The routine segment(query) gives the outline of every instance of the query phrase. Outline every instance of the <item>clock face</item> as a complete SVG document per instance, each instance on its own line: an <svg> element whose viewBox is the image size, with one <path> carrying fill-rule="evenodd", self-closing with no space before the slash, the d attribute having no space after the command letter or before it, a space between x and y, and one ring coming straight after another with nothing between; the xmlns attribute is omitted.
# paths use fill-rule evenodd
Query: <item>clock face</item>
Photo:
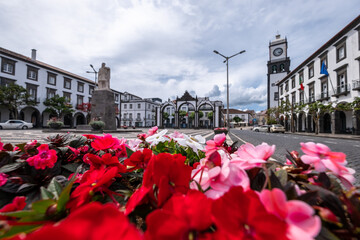
<svg viewBox="0 0 360 240"><path fill-rule="evenodd" d="M283 53L283 49L281 48L276 48L273 52L274 56L279 56Z"/></svg>

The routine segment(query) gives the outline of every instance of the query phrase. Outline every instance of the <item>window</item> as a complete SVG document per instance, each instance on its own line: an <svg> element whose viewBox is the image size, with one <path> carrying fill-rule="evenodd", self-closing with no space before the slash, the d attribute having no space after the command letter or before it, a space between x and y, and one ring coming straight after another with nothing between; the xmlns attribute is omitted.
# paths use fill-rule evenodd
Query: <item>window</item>
<svg viewBox="0 0 360 240"><path fill-rule="evenodd" d="M279 93L278 92L274 92L274 101L278 101L279 97Z"/></svg>
<svg viewBox="0 0 360 240"><path fill-rule="evenodd" d="M290 82L286 81L285 86L285 91L287 92L289 89L289 83Z"/></svg>
<svg viewBox="0 0 360 240"><path fill-rule="evenodd" d="M141 104L138 104L138 109L142 108L141 107Z"/></svg>
<svg viewBox="0 0 360 240"><path fill-rule="evenodd" d="M13 84L17 81L15 80L6 78L0 77L0 86L6 86L6 88L9 84Z"/></svg>
<svg viewBox="0 0 360 240"><path fill-rule="evenodd" d="M119 95L117 94L115 94L115 101L118 102L119 100Z"/></svg>
<svg viewBox="0 0 360 240"><path fill-rule="evenodd" d="M15 75L15 65L16 61L2 57L1 56L2 60L1 67L1 72L7 73L13 75Z"/></svg>
<svg viewBox="0 0 360 240"><path fill-rule="evenodd" d="M280 88L280 95L284 94L283 93L283 85L281 85Z"/></svg>
<svg viewBox="0 0 360 240"><path fill-rule="evenodd" d="M139 113L137 113L137 120L141 120L141 114Z"/></svg>
<svg viewBox="0 0 360 240"><path fill-rule="evenodd" d="M37 68L27 65L27 79L33 80L37 81L38 79L38 68Z"/></svg>
<svg viewBox="0 0 360 240"><path fill-rule="evenodd" d="M71 79L69 78L65 78L64 76L64 88L67 89L71 89Z"/></svg>
<svg viewBox="0 0 360 240"><path fill-rule="evenodd" d="M347 85L347 71L346 69L342 69L337 72L337 85L336 94L339 94L348 92L350 90Z"/></svg>
<svg viewBox="0 0 360 240"><path fill-rule="evenodd" d="M90 96L88 99L89 104L90 102L91 104L92 99Z"/></svg>
<svg viewBox="0 0 360 240"><path fill-rule="evenodd" d="M304 74L302 70L300 73L299 71L299 82L302 83L304 82Z"/></svg>
<svg viewBox="0 0 360 240"><path fill-rule="evenodd" d="M84 91L84 83L80 82L78 82L78 84L77 91L83 93Z"/></svg>
<svg viewBox="0 0 360 240"><path fill-rule="evenodd" d="M81 95L77 95L77 105L79 105L83 104L83 96Z"/></svg>
<svg viewBox="0 0 360 240"><path fill-rule="evenodd" d="M308 77L309 79L313 77L314 77L314 65L313 64L309 66L308 69Z"/></svg>
<svg viewBox="0 0 360 240"><path fill-rule="evenodd" d="M124 104L124 109L127 109L127 104Z"/></svg>
<svg viewBox="0 0 360 240"><path fill-rule="evenodd" d="M299 94L300 104L304 104L304 91L300 91Z"/></svg>
<svg viewBox="0 0 360 240"><path fill-rule="evenodd" d="M148 114L148 119L150 119L150 114Z"/></svg>
<svg viewBox="0 0 360 240"><path fill-rule="evenodd" d="M343 44L338 45L337 50L336 48L336 52L337 62L338 62L346 58L346 42L341 43Z"/></svg>
<svg viewBox="0 0 360 240"><path fill-rule="evenodd" d="M56 74L48 72L48 74L47 83L51 85L56 85Z"/></svg>
<svg viewBox="0 0 360 240"><path fill-rule="evenodd" d="M132 109L132 104L129 104L129 109Z"/></svg>
<svg viewBox="0 0 360 240"><path fill-rule="evenodd" d="M309 103L315 102L315 98L314 94L315 94L314 84L310 84L312 85L309 85Z"/></svg>
<svg viewBox="0 0 360 240"><path fill-rule="evenodd" d="M280 72L284 72L285 70L285 65L284 64L280 64Z"/></svg>
<svg viewBox="0 0 360 240"><path fill-rule="evenodd" d="M49 99L54 97L56 93L56 89L47 88L47 99Z"/></svg>
<svg viewBox="0 0 360 240"><path fill-rule="evenodd" d="M39 86L32 84L26 83L26 88L27 92L30 96L30 99L28 100L36 101L37 103L37 87Z"/></svg>
<svg viewBox="0 0 360 240"><path fill-rule="evenodd" d="M293 88L295 88L295 77L296 76L292 77L291 82L292 89Z"/></svg>
<svg viewBox="0 0 360 240"><path fill-rule="evenodd" d="M325 78L321 81L321 99L328 98L328 78L327 77Z"/></svg>
<svg viewBox="0 0 360 240"><path fill-rule="evenodd" d="M92 95L94 91L94 86L89 86L89 95Z"/></svg>
<svg viewBox="0 0 360 240"><path fill-rule="evenodd" d="M323 62L328 69L329 66L328 65L327 58L327 54L326 54L321 57L320 58L320 70L321 72L321 68L323 64Z"/></svg>
<svg viewBox="0 0 360 240"><path fill-rule="evenodd" d="M148 104L148 108L150 109L150 104Z"/></svg>
<svg viewBox="0 0 360 240"><path fill-rule="evenodd" d="M291 104L294 105L296 102L296 96L294 91L292 94L292 100Z"/></svg>
<svg viewBox="0 0 360 240"><path fill-rule="evenodd" d="M274 65L272 67L272 73L277 73L277 67L278 66Z"/></svg>
<svg viewBox="0 0 360 240"><path fill-rule="evenodd" d="M69 103L71 102L71 93L65 92L63 92L63 96L68 104Z"/></svg>
<svg viewBox="0 0 360 240"><path fill-rule="evenodd" d="M130 122L132 119L132 113L129 113Z"/></svg>

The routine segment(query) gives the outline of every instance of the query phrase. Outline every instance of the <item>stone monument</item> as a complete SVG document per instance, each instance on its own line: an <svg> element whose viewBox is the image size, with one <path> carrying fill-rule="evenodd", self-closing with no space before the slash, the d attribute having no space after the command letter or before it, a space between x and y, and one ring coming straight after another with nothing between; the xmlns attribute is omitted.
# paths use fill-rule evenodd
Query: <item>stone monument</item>
<svg viewBox="0 0 360 240"><path fill-rule="evenodd" d="M93 119L104 121L105 125L104 130L116 130L116 107L114 95L110 88L110 68L105 66L105 63L102 63L102 67L98 70L98 88L95 89L93 93L91 102L92 106L92 115Z"/></svg>

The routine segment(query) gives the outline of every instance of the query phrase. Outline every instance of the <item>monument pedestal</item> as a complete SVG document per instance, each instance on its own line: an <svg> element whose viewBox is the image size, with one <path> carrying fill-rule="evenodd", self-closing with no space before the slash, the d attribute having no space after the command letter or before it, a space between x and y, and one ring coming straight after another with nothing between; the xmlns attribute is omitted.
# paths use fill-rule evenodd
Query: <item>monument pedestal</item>
<svg viewBox="0 0 360 240"><path fill-rule="evenodd" d="M104 89L97 89L93 91L93 93L91 103L92 107L91 108L91 116L92 118L96 118L104 122L105 124L104 130L116 130L116 115L115 110L116 106L114 97L114 93L110 90Z"/></svg>

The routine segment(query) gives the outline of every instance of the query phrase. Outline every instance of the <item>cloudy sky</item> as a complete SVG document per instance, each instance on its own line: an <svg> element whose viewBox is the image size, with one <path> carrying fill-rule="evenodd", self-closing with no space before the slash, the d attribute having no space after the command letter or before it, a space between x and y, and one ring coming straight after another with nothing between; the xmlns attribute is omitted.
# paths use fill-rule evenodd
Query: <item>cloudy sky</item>
<svg viewBox="0 0 360 240"><path fill-rule="evenodd" d="M247 51L229 61L230 86L230 108L262 110L266 108L266 79L269 41L275 38L277 32L287 37L289 43L288 54L291 60L291 69L293 69L351 21L360 14L360 0L198 0L36 0L0 0L0 46L30 57L32 47L37 49L37 59L52 65L93 80L94 76L85 72L91 70L88 64L93 64L97 70L104 61L111 69L111 87L122 92L126 91L142 97L159 97L164 100L182 96L185 90L200 97L207 96L214 100L221 99L226 106L226 66L220 56L213 53L215 49L225 55L230 56L242 50Z"/></svg>

